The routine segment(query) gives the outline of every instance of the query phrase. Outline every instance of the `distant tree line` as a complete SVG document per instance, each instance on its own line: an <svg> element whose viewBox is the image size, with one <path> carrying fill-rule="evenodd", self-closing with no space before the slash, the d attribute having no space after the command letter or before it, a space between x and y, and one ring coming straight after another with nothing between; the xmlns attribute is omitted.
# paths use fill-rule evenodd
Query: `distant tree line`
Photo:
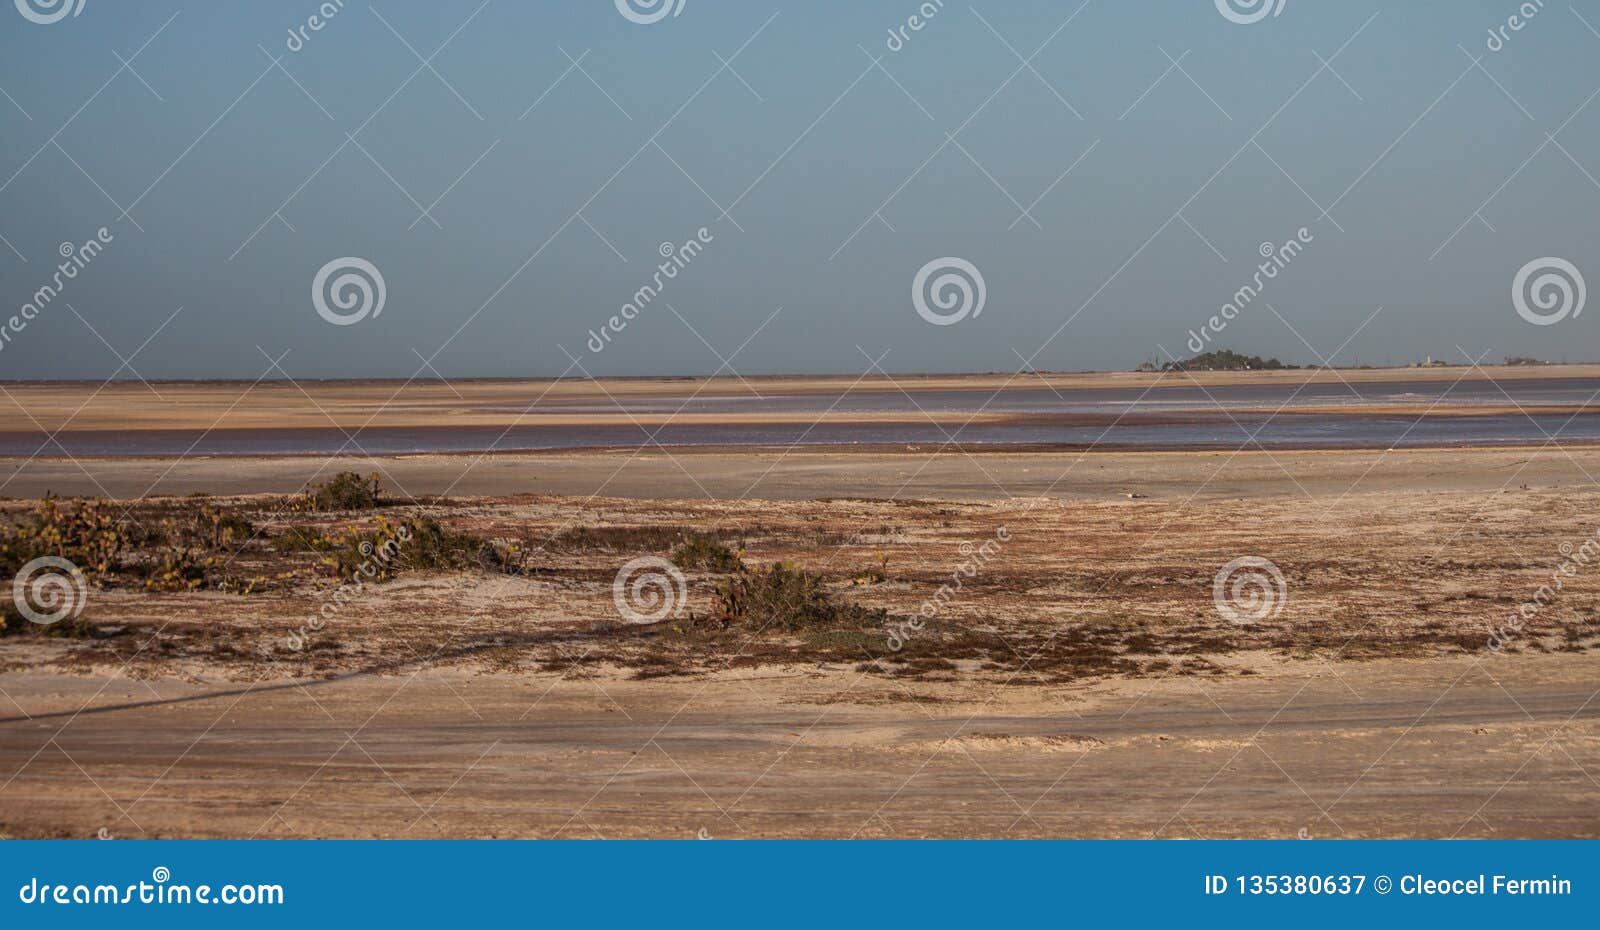
<svg viewBox="0 0 1600 930"><path fill-rule="evenodd" d="M1161 368L1168 371L1230 371L1253 370L1277 370L1296 369L1301 366L1284 364L1275 358L1263 359L1258 356L1246 356L1230 350L1223 349L1201 354L1187 360L1176 360L1165 363Z"/></svg>

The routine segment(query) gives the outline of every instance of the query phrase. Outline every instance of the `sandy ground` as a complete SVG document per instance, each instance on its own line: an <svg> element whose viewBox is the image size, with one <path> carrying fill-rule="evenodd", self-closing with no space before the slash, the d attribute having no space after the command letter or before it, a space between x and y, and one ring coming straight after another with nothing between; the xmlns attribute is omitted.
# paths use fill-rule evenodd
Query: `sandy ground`
<svg viewBox="0 0 1600 930"><path fill-rule="evenodd" d="M433 671L289 687L114 681L41 675L6 675L4 689L36 719L7 721L0 732L0 767L8 772L32 760L0 801L0 824L15 836L352 837L1262 837L1600 837L1600 716L1592 656L1478 661L1469 658L1367 662L1329 669L1308 661L1243 680L1177 679L992 692L967 686L881 685L852 672L805 669L691 682L570 681L552 675L466 676ZM103 711L70 716L89 699ZM912 699L937 691L937 704Z"/></svg>
<svg viewBox="0 0 1600 930"><path fill-rule="evenodd" d="M1118 372L1015 375L907 375L860 377L795 377L563 380L376 381L138 382L91 383L65 382L0 384L0 432L94 430L328 428L614 424L781 422L817 423L818 413L761 414L759 420L728 414L659 416L621 413L614 402L665 396L736 397L779 394L879 394L898 402L902 390L972 391L974 412L997 390L1128 388L1138 390L1203 385L1403 382L1432 383L1600 377L1600 365L1549 365L1385 369L1169 373ZM967 422L973 414L854 414L835 410L820 419L825 422ZM543 411L538 408L577 402L599 405L595 411L581 414ZM1482 406L1475 414L1517 412L1516 406ZM1004 414L983 414L984 422L1008 420ZM1332 408L1334 413L1371 413L1353 408ZM1435 407L1429 415L1449 413Z"/></svg>
<svg viewBox="0 0 1600 930"><path fill-rule="evenodd" d="M284 514L271 496L213 501L251 518L259 536L229 559L229 570L268 579L256 594L159 594L120 586L92 590L82 620L91 636L0 638L0 833L15 836L533 836L543 837L1392 836L1600 837L1599 572L1583 564L1499 653L1486 644L1595 532L1600 449L1459 452L1199 455L998 455L790 457L763 496L736 499L763 456L690 457L721 493L697 499L663 456L626 479L638 496L567 496L600 480L601 456L558 456L535 468L538 494L435 500L383 510L389 520L413 513L535 553L519 571L416 571L368 588L301 652L284 644L334 589L312 556L284 555L272 540L309 520L319 532L372 524L374 514ZM666 553L677 530L721 533L756 567L783 560L822 573L835 600L885 612L884 621L797 633L708 621L719 575L690 570L683 609L667 624L619 624L612 581L627 560ZM1281 613L1240 625L1218 614L1212 586L1220 565L1245 555L1270 559L1285 576ZM1011 538L898 652L884 634L917 612L1003 526ZM304 463L281 462L232 475L260 492L264 474L290 478ZM934 477L884 501L896 485L924 466ZM230 462L185 480L219 482Z"/></svg>

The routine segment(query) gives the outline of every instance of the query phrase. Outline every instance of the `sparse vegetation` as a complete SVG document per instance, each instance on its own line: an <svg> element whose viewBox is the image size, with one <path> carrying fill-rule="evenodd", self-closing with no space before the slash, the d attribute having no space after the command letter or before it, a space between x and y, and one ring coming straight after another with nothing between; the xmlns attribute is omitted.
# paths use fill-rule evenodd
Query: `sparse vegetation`
<svg viewBox="0 0 1600 930"><path fill-rule="evenodd" d="M31 520L18 526L0 528L0 571L12 576L22 566L35 558L53 556L69 560L92 579L113 572L130 545L129 535L117 528L108 500L75 500L64 506L59 498L47 497L36 506Z"/></svg>
<svg viewBox="0 0 1600 930"><path fill-rule="evenodd" d="M136 520L130 512L115 513L115 505L104 499L76 499L65 502L53 496L41 500L29 517L15 525L0 525L0 573L12 577L31 560L48 556L63 559L75 566L85 584L97 587L135 586L154 593L205 590L252 593L264 579L234 577L227 572L236 550L256 534L254 526L243 517L202 502L186 502L152 522ZM43 628L22 621L6 599L4 628L7 633ZM50 635L73 635L86 629L74 621L50 626Z"/></svg>
<svg viewBox="0 0 1600 930"><path fill-rule="evenodd" d="M337 541L314 527L292 525L285 528L281 534L272 538L272 548L279 553L290 554L309 552L329 552L337 545Z"/></svg>
<svg viewBox="0 0 1600 930"><path fill-rule="evenodd" d="M419 517L396 523L380 517L372 528L349 527L333 544L323 560L333 576L348 579L358 574L368 581L385 580L408 569L455 570L482 568L501 571L505 563L502 555L491 543L477 536L448 530L431 518Z"/></svg>
<svg viewBox="0 0 1600 930"><path fill-rule="evenodd" d="M1219 659L1247 649L1301 657L1329 649L1353 660L1481 649L1483 637L1471 620L1507 605L1475 593L1405 602L1427 625L1398 623L1384 636L1350 638L1369 618L1337 615L1312 626L1222 627L1210 607L1209 576L1186 565L1155 564L1135 573L1052 562L1054 549L1039 548L963 582L960 596L896 642L890 633L900 618L910 619L948 575L917 559L889 561L901 540L948 547L976 532L968 517L994 507L862 500L753 507L728 531L693 532L712 522L711 511L683 504L606 508L635 522L572 528L573 511L545 503L393 503L378 511L305 513L280 524L282 499L164 498L129 504L52 500L0 505L0 568L16 569L29 558L59 552L81 565L90 588L120 591L114 598L91 593L86 617L41 627L11 615L0 634L77 638L71 654L101 659L131 657L159 614L161 635L140 661L203 655L224 662L248 662L255 653L239 643L273 636L282 615L327 592L326 579L376 581L427 571L441 577L415 580L404 595L385 594L353 615L338 644L320 637L315 667L330 671L386 659L390 626L426 624L428 614L383 599L395 597L437 605L460 595L448 573L506 572L537 580L505 591L513 622L463 639L461 659L511 669L621 668L648 679L790 665L852 667L901 682L963 678L1053 684L1117 675L1243 675L1238 663ZM673 621L638 626L617 620L612 591L617 566L640 555L668 556L690 576L687 598ZM1099 594L1148 607L1138 616L1106 616L1047 605ZM1578 632L1554 626L1547 637L1515 648L1588 651L1600 644L1590 626ZM191 591L257 591L269 586L280 597L243 609L180 596ZM1484 559L1431 565L1441 573L1526 571L1520 561ZM1575 591L1570 605L1587 623L1600 614ZM128 592L150 592L149 612ZM1127 526L1106 517L1100 530ZM386 622L363 627L378 611Z"/></svg>
<svg viewBox="0 0 1600 930"><path fill-rule="evenodd" d="M744 566L739 554L729 548L705 536L694 535L671 552L671 561L682 570L700 570L723 573L740 571Z"/></svg>
<svg viewBox="0 0 1600 930"><path fill-rule="evenodd" d="M402 546L401 560L407 567L440 570L480 568L498 570L502 565L501 556L492 544L479 537L446 529L432 518L423 517L408 521L411 539Z"/></svg>
<svg viewBox="0 0 1600 930"><path fill-rule="evenodd" d="M888 556L886 552L876 552L877 564L866 568L857 573L853 580L855 585L873 585L885 583L888 579Z"/></svg>
<svg viewBox="0 0 1600 930"><path fill-rule="evenodd" d="M886 612L835 602L827 590L822 576L784 563L775 563L764 569L748 569L740 572L718 587L716 598L716 620L768 629L794 631L821 628L882 623L886 617Z"/></svg>
<svg viewBox="0 0 1600 930"><path fill-rule="evenodd" d="M209 549L226 549L240 546L255 535L256 530L252 522L237 514L224 511L207 504L201 504L197 509L165 520L163 524L169 544L200 546Z"/></svg>
<svg viewBox="0 0 1600 930"><path fill-rule="evenodd" d="M566 529L554 535L543 548L554 551L593 550L612 552L647 551L666 551L695 538L716 544L722 538L716 534L697 534L681 526L661 525L625 526L582 526Z"/></svg>
<svg viewBox="0 0 1600 930"><path fill-rule="evenodd" d="M353 472L342 472L325 482L310 486L297 502L295 509L321 511L342 511L374 509L379 506L381 497L380 478L378 474L363 476Z"/></svg>

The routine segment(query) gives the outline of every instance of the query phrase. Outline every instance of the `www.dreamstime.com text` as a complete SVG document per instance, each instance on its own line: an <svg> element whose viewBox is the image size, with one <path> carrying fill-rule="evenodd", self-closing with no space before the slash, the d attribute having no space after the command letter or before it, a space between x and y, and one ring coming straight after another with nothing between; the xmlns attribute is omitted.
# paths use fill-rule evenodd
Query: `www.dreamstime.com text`
<svg viewBox="0 0 1600 930"><path fill-rule="evenodd" d="M715 235L702 226L693 237L679 246L667 241L661 244L659 251L664 260L658 266L651 283L639 288L625 304L599 328L589 330L587 346L592 353L598 354L662 293L668 281L672 280L704 251L704 247L715 240Z"/></svg>
<svg viewBox="0 0 1600 930"><path fill-rule="evenodd" d="M58 251L64 260L57 267L51 283L38 288L16 314L0 323L0 350L2 350L61 295L69 281L74 280L116 237L102 226L93 238L80 245L69 242L62 243Z"/></svg>

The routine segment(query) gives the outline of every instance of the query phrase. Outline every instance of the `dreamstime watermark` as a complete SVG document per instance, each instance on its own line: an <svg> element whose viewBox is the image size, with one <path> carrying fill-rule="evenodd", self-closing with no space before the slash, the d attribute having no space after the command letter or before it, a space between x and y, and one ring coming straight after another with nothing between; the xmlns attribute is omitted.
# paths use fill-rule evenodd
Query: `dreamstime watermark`
<svg viewBox="0 0 1600 930"><path fill-rule="evenodd" d="M927 263L915 275L912 288L913 304L919 316L931 324L943 326L952 325L970 317L975 318L981 314L986 302L986 283L978 269L969 261L955 257L943 257Z"/></svg>
<svg viewBox="0 0 1600 930"><path fill-rule="evenodd" d="M1520 32L1545 6L1544 0L1530 0L1521 4L1515 13L1511 14L1503 25L1489 29L1486 46L1490 52L1500 52L1511 39L1511 33Z"/></svg>
<svg viewBox="0 0 1600 930"><path fill-rule="evenodd" d="M1226 620L1237 625L1249 625L1274 618L1283 610L1287 600L1287 585L1284 575L1276 564L1264 558L1253 556L1245 556L1230 561L1217 572L1213 584L1213 601L1218 612Z"/></svg>
<svg viewBox="0 0 1600 930"><path fill-rule="evenodd" d="M54 24L70 17L75 18L81 14L88 0L15 0L15 5L22 16L30 22L42 25Z"/></svg>
<svg viewBox="0 0 1600 930"><path fill-rule="evenodd" d="M687 579L675 565L666 559L654 556L637 558L628 562L618 572L613 581L613 603L623 619L632 624L654 624L677 614L687 597Z"/></svg>
<svg viewBox="0 0 1600 930"><path fill-rule="evenodd" d="M13 582L13 603L22 617L38 625L50 625L65 619L74 619L82 613L87 601L87 584L81 569L70 560L57 556L44 556L31 560L20 568Z"/></svg>
<svg viewBox="0 0 1600 930"><path fill-rule="evenodd" d="M110 883L43 883L35 876L19 887L18 898L23 905L93 905L168 904L281 905L286 900L282 884L224 884L216 888L208 884L195 885L171 883L171 870L165 866L156 866L151 873L151 880L125 885Z"/></svg>
<svg viewBox="0 0 1600 930"><path fill-rule="evenodd" d="M318 315L331 324L345 326L356 324L369 317L376 318L381 312L386 302L386 283L380 271L369 261L355 257L344 257L328 262L315 275L312 285L312 301Z"/></svg>
<svg viewBox="0 0 1600 930"><path fill-rule="evenodd" d="M1509 642L1521 636L1527 624L1552 602L1564 588L1567 579L1573 578L1583 569L1600 560L1600 527L1595 532L1576 547L1566 542L1560 543L1558 550L1562 558L1551 574L1551 580L1534 591L1532 595L1519 606L1505 624L1491 630L1486 647L1498 655Z"/></svg>
<svg viewBox="0 0 1600 930"><path fill-rule="evenodd" d="M1526 263L1515 275L1512 288L1513 304L1518 315L1527 322L1543 326L1558 323L1570 316L1575 318L1582 312L1586 299L1586 285L1582 274L1569 260L1553 257L1543 257Z"/></svg>
<svg viewBox="0 0 1600 930"><path fill-rule="evenodd" d="M58 264L51 283L40 287L20 309L19 313L10 317L0 324L0 350L10 343L15 335L19 334L65 290L67 282L74 280L116 237L102 226L93 238L80 245L69 242L62 242L57 251L64 260Z"/></svg>
<svg viewBox="0 0 1600 930"><path fill-rule="evenodd" d="M994 537L975 547L970 541L963 541L958 548L964 559L951 573L951 581L945 583L929 598L922 603L913 617L902 621L888 632L887 643L890 651L899 652L914 634L924 629L927 621L933 619L964 587L964 579L975 578L983 567L999 555L1004 545L1013 538L1008 526L1002 525L995 530Z"/></svg>
<svg viewBox="0 0 1600 930"><path fill-rule="evenodd" d="M941 12L945 5L944 0L930 0L920 5L916 13L911 14L903 25L889 29L886 44L889 51L896 53L904 49L911 39L911 34L919 32L927 26L929 22Z"/></svg>
<svg viewBox="0 0 1600 930"><path fill-rule="evenodd" d="M344 9L345 4L344 0L332 0L321 4L316 13L311 14L301 26L287 30L286 48L293 53L301 52L312 39L312 34L319 32Z"/></svg>
<svg viewBox="0 0 1600 930"><path fill-rule="evenodd" d="M1269 280L1275 279L1316 237L1307 228L1301 227L1292 238L1279 245L1264 241L1257 250L1264 260L1258 266L1251 283L1240 287L1220 309L1219 314L1211 316L1198 330L1190 329L1187 345L1191 352L1202 353L1213 338L1219 336L1227 326L1261 294Z"/></svg>
<svg viewBox="0 0 1600 930"><path fill-rule="evenodd" d="M662 242L657 251L664 260L658 266L651 283L640 287L625 304L598 329L590 329L587 346L592 353L598 354L610 343L614 335L618 335L663 292L667 281L673 280L694 261L716 237L702 226L692 238L679 245L669 242Z"/></svg>
<svg viewBox="0 0 1600 930"><path fill-rule="evenodd" d="M688 0L615 0L615 4L619 12L631 22L642 25L647 25L657 23L669 17L677 18L682 12Z"/></svg>
<svg viewBox="0 0 1600 930"><path fill-rule="evenodd" d="M1215 4L1219 12L1231 22L1243 25L1258 23L1270 17L1276 17L1281 14L1288 0L1215 0Z"/></svg>
<svg viewBox="0 0 1600 930"><path fill-rule="evenodd" d="M363 559L351 572L347 580L334 589L308 621L287 637L287 644L291 651L300 652L306 648L312 635L324 629L350 603L364 594L367 581L376 579L398 556L402 545L412 539L410 524L402 523L378 542L364 540L357 545Z"/></svg>

